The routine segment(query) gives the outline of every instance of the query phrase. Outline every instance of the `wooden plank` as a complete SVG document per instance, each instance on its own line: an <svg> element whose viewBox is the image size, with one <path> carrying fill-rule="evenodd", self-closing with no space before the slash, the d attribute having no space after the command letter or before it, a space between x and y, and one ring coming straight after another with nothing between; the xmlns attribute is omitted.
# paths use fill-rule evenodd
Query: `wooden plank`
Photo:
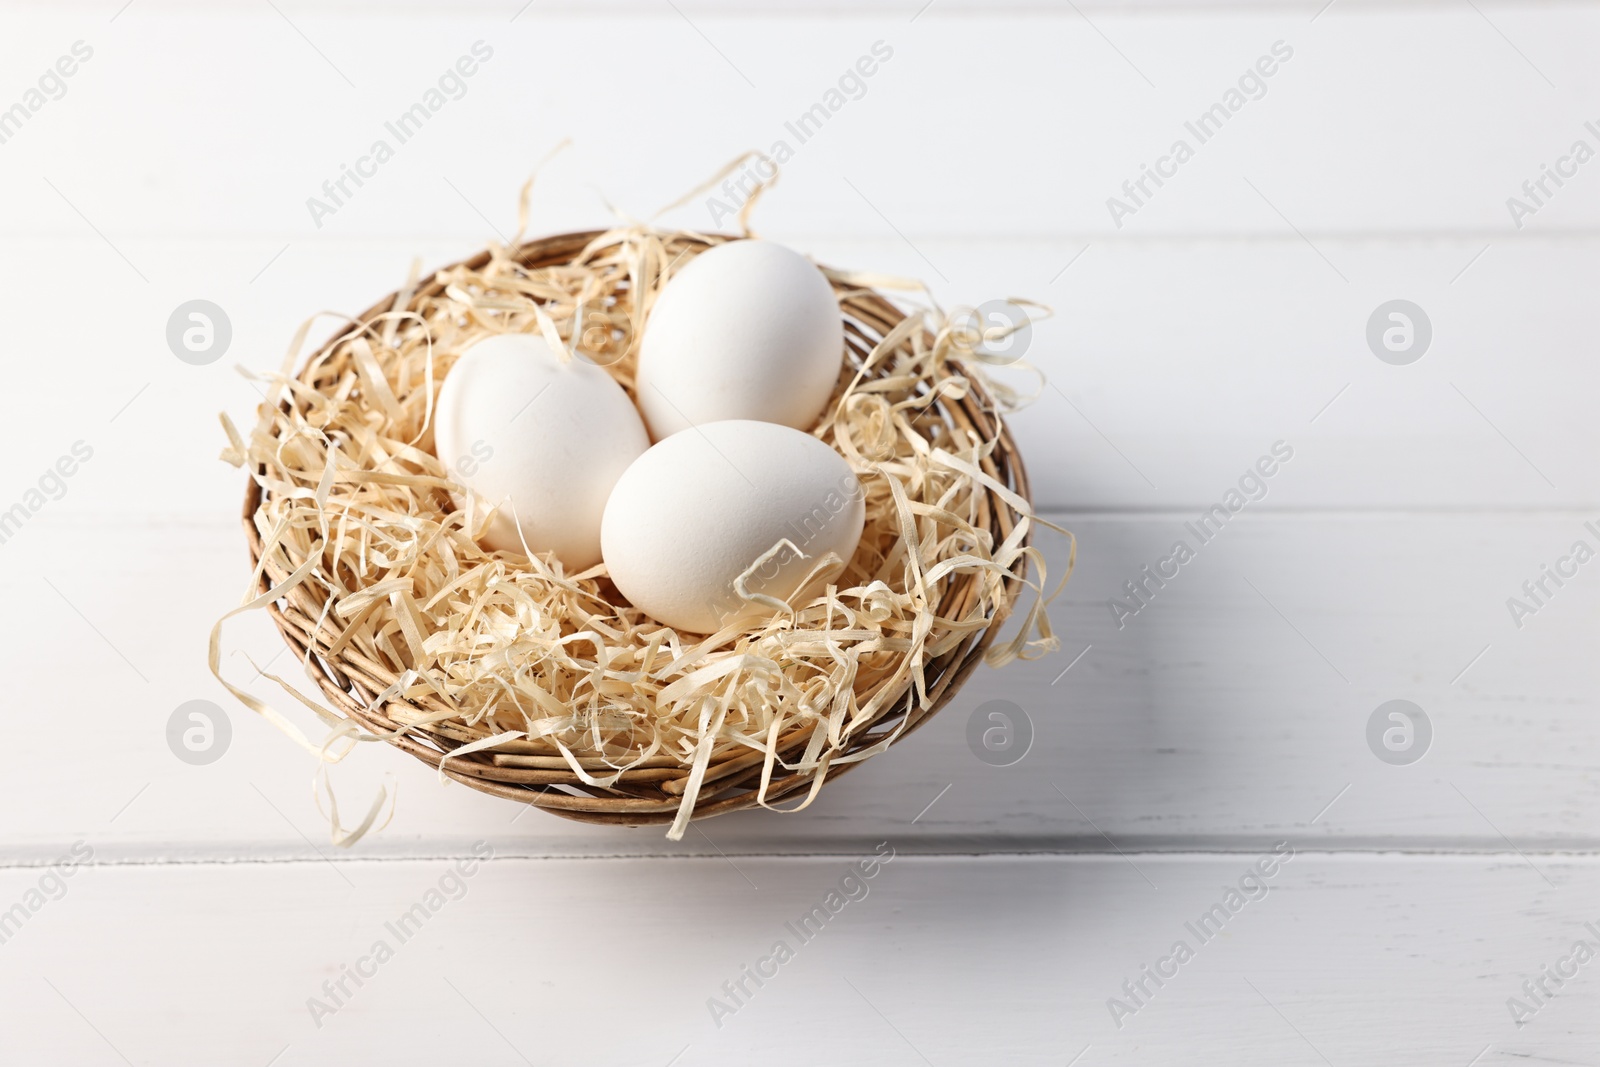
<svg viewBox="0 0 1600 1067"><path fill-rule="evenodd" d="M1114 243L939 241L918 246L951 278L934 290L946 308L1007 295L1053 304L1058 315L1038 324L1025 355L1050 377L1040 398L1013 419L1041 506L1082 510L1200 509L1213 503L1280 439L1296 449L1261 508L1591 508L1600 500L1600 471L1586 459L1600 449L1600 432L1586 405L1600 387L1600 366L1587 355L1590 294L1600 283L1600 243L1588 238L1515 242L1329 243L1323 248L1352 280L1347 286L1298 240ZM451 241L315 242L264 240L122 242L121 247L153 280L145 286L96 238L19 242L0 270L0 284L35 313L16 319L15 349L49 355L11 368L17 460L0 486L11 501L80 437L98 451L59 511L197 520L233 513L238 480L215 456L224 443L217 411L248 427L263 393L234 370L275 371L301 321L322 309L352 314L404 283L414 258L433 270L480 248L474 220ZM217 302L232 320L232 347L209 367L183 364L167 349L164 331L174 308L195 297ZM1397 297L1420 304L1435 338L1421 360L1405 367L1384 363L1367 347L1366 326L1378 306ZM898 239L806 238L777 232L825 262L907 275L926 274L926 263ZM85 315L80 293L53 280L86 269L110 281ZM186 490L152 495L145 472L154 467ZM1001 376L1021 391L1039 388L1033 376L1013 369ZM311 335L320 341L342 321L329 314Z"/></svg>
<svg viewBox="0 0 1600 1067"><path fill-rule="evenodd" d="M1600 113L1600 90L1584 77L1600 26L1593 3L1506 7L1337 5L1313 21L1317 5L1237 6L1215 12L1174 5L1093 14L965 11L888 20L882 12L773 16L652 9L622 18L535 6L515 21L500 8L468 14L140 7L111 23L87 11L15 11L0 54L8 69L42 72L79 39L96 53L6 146L1 229L8 235L82 233L85 216L117 243L143 236L440 234L486 214L510 232L510 196L549 147L574 134L582 147L541 184L540 203L561 214L592 211L595 187L640 216L674 199L744 149L788 146L784 197L763 214L774 230L913 236L1067 233L1318 235L1473 231L1504 238L1519 232L1506 201L1561 158ZM495 54L404 143L386 129L481 39ZM1535 232L1600 226L1593 176L1581 171L1526 223ZM381 140L395 152L317 221L306 203ZM1162 187L1147 186L1120 228L1108 202L1149 165L1173 172ZM1213 139L1184 126L1228 98L1243 77L1247 86ZM837 84L878 41L894 53L867 81ZM1294 54L1258 89L1249 74L1280 40ZM787 127L820 103L828 117L809 131ZM605 41L605 78L594 77L592 50L575 42ZM1180 166L1160 162L1182 138L1195 154ZM689 225L709 226L713 210L702 202L684 216ZM600 133L609 116L628 116L626 137ZM249 50L216 49L217 39L251 39ZM125 181L95 179L112 159ZM527 120L507 126L508 106Z"/></svg>
<svg viewBox="0 0 1600 1067"><path fill-rule="evenodd" d="M0 957L0 982L9 1008L0 1046L7 1062L187 1064L401 1062L664 1064L817 1063L816 1050L794 1036L795 1019L826 1020L829 1063L1193 1064L1594 1062L1600 1003L1591 961L1557 987L1542 977L1584 940L1593 948L1600 869L1592 857L1336 857L1300 851L1266 878L1251 877L1258 856L926 859L900 854L861 879L849 856L668 862L488 860L461 877L452 860L81 868L15 930ZM629 985L617 969L654 948L671 980ZM1527 980L1554 992L1518 1027L1506 1006ZM0 899L11 904L39 886L39 870L0 872ZM1143 980L1149 996L1117 1025L1107 1001L1132 1002L1122 983ZM1225 917L1203 943L1189 928L1216 905ZM1226 890L1243 881L1254 898L1226 912ZM1193 953L1181 966L1160 963L1182 939ZM805 941L792 931L814 907L823 911ZM1170 971L1160 988L1142 976L1146 965ZM758 988L742 971L760 966L770 974ZM743 980L749 995L734 999L722 986ZM712 997L733 1009L713 1017Z"/></svg>
<svg viewBox="0 0 1600 1067"><path fill-rule="evenodd" d="M1329 848L1586 848L1600 844L1592 816L1594 767L1600 760L1594 623L1599 589L1585 567L1517 626L1506 604L1581 539L1598 542L1582 515L1257 515L1245 509L1158 590L1142 572L1168 555L1193 516L1061 517L1080 537L1079 569L1054 612L1061 653L1005 672L981 668L955 703L902 745L828 788L811 811L787 816L761 812L718 818L674 847L655 829L598 831L439 782L421 764L379 745L364 748L332 772L346 825L354 824L380 786L400 789L394 822L361 846L362 855L433 854L481 834L503 835L527 854L807 851L863 841L887 824L908 824L906 848L978 850L1148 848L1248 848L1292 832ZM0 807L29 815L0 824L2 854L37 858L92 830L109 858L312 856L328 835L311 793L314 765L287 740L227 697L203 666L209 626L244 590L246 554L233 523L92 524L43 512L5 547L12 564L0 576L5 603L30 607L7 614L4 633L15 680L13 703L33 726L15 732L12 771L0 780ZM197 698L227 704L232 746L211 766L188 766L170 752L165 729L179 705ZM1388 766L1368 748L1367 722L1382 703L1410 699L1430 716L1434 739L1421 763ZM1033 745L1015 766L988 766L967 744L969 721L991 700L1032 722ZM224 631L225 669L234 680L252 680L251 661L306 684L264 617L239 618ZM267 680L248 687L318 737L317 722ZM1131 580L1145 582L1147 606L1120 621L1109 605ZM1062 573L1064 541L1041 536L1053 577Z"/></svg>

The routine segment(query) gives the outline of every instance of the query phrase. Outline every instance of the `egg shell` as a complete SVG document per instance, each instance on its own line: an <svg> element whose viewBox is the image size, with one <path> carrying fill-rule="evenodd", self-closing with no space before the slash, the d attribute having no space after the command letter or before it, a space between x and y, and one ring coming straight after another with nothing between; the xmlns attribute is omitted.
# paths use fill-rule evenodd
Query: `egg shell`
<svg viewBox="0 0 1600 1067"><path fill-rule="evenodd" d="M794 250L769 241L750 239L726 242L701 253L670 279L651 309L641 340L636 379L640 407L654 439L660 440L689 426L724 420L760 420L808 430L816 424L832 394L842 365L845 346L843 318L831 285L818 268Z"/></svg>
<svg viewBox="0 0 1600 1067"><path fill-rule="evenodd" d="M734 581L786 537L799 554L786 548L761 563L747 581L748 590L785 601L796 594L805 577L828 551L848 562L860 541L865 519L864 492L846 461L829 445L802 431L764 421L734 420L711 423L674 434L651 447L618 480L605 511L601 532L604 558L612 580L632 604L663 624L695 633L713 633L727 623L772 614L771 606L747 603L736 593Z"/></svg>
<svg viewBox="0 0 1600 1067"><path fill-rule="evenodd" d="M627 394L604 369L578 357L563 361L539 335L503 334L483 340L466 350L444 376L434 416L436 453L453 480L499 508L480 540L491 549L523 554L523 538L532 552L552 552L571 573L600 562L600 524L614 482L650 445L644 424ZM457 495L457 506L464 506L465 495Z"/></svg>

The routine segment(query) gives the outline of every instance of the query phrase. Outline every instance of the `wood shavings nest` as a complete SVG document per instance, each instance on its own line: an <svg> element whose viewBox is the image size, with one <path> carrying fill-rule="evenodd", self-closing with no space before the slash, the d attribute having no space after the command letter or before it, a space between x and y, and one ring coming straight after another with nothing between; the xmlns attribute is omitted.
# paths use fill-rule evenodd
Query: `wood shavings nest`
<svg viewBox="0 0 1600 1067"><path fill-rule="evenodd" d="M439 386L460 350L493 332L539 332L557 348L605 366L631 395L637 346L653 300L678 268L725 237L634 226L495 247L386 297L293 370L310 323L302 328L247 438L223 418L231 443L223 457L251 473L243 519L256 567L241 611L266 609L328 703L311 701L271 674L330 728L315 742L277 710L220 676L220 620L211 638L211 667L225 686L327 764L339 761L360 741L389 741L471 787L585 821L624 824L666 823L677 840L690 820L754 806L805 808L825 782L886 749L948 701L981 659L996 667L1054 649L1025 471L999 413L1017 397L989 380L971 316L891 303L877 290L914 284L829 270L848 329L845 367L816 435L846 458L865 490L866 527L854 557L823 592L765 620L742 620L711 636L674 632L626 604L600 566L569 575L554 558L486 551L474 539L490 518L483 503L452 504L453 484L433 452L431 417ZM1025 585L1038 593L1010 639L995 642ZM348 844L375 824L382 797L352 831L334 827L335 841Z"/></svg>

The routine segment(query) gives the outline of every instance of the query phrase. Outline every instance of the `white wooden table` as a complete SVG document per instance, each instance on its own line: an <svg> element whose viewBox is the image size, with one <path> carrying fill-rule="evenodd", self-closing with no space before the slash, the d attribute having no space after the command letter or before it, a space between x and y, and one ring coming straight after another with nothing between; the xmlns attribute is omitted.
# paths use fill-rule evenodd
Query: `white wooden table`
<svg viewBox="0 0 1600 1067"><path fill-rule="evenodd" d="M1600 163L1571 157L1575 140L1600 150L1600 4L1465 3L880 0L819 8L785 0L409 3L105 2L0 11L0 281L7 296L3 589L8 768L0 787L0 1062L11 1064L673 1063L1390 1064L1600 1063L1600 726L1596 719L1599 563L1572 557L1576 542L1600 549L1595 291L1600 279ZM393 750L368 746L334 772L346 819L381 786L399 790L393 822L348 852L331 847L304 756L225 694L204 666L209 627L244 591L240 473L220 463L219 410L247 425L259 396L234 367L270 371L307 313L360 310L422 264L443 265L515 230L515 192L534 164L567 135L577 143L540 175L531 234L606 225L606 199L642 218L748 147L794 149L756 225L827 263L925 277L945 303L1028 296L1055 306L1027 352L1052 382L1015 424L1043 507L1080 537L1079 571L1055 609L1060 655L1004 672L982 671L935 721L797 815L743 814L700 824L683 840L571 824L452 786ZM1142 607L1124 592L1280 441L1293 455ZM225 359L191 366L167 347L168 316L195 298L221 306L233 328ZM187 700L221 703L231 735L215 762L192 766L168 748L168 721ZM992 700L1031 724L1031 748L1012 766L990 766L967 747L968 721ZM225 671L268 700L286 698L253 671L282 647L263 617L224 630ZM479 41L491 53L381 165L360 160ZM1397 298L1423 309L1432 341L1382 360L1367 342L1369 317ZM1368 721L1393 699L1422 708L1432 737L1384 760ZM330 214L307 208L348 164L370 172ZM697 201L663 221L710 229L717 208ZM802 144L786 126L821 103L829 115ZM873 74L827 95L881 41ZM1223 109L1203 143L1185 124ZM1169 176L1131 197L1146 164Z"/></svg>

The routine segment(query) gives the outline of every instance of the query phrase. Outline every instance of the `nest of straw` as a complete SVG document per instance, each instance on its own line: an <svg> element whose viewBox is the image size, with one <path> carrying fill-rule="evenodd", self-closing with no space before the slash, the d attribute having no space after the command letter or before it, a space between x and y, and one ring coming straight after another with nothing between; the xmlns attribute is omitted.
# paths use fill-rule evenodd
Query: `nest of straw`
<svg viewBox="0 0 1600 1067"><path fill-rule="evenodd" d="M690 820L755 806L805 808L824 783L888 748L950 700L981 659L996 667L1055 647L1040 595L1010 639L995 643L1024 586L1044 589L1025 468L999 414L1014 397L987 378L969 326L935 309L897 306L878 292L892 280L829 269L847 327L848 355L832 401L814 432L847 459L866 492L866 528L854 557L823 591L768 619L739 622L714 635L679 633L632 608L608 580L604 565L568 574L554 558L486 551L475 539L490 518L482 502L452 503L453 484L433 451L431 417L438 388L460 350L490 333L540 331L556 348L605 366L631 395L637 344L656 294L691 257L728 237L634 226L494 247L380 300L293 370L306 323L245 437L224 417L231 444L223 457L250 472L243 518L255 570L241 610L266 609L327 702L313 701L270 674L330 728L315 742L271 706L217 675L237 697L329 764L363 741L385 741L436 767L444 778L578 820L620 824L669 823L677 839ZM357 829L334 838L351 840L373 824L378 804ZM218 672L220 621L210 655Z"/></svg>

